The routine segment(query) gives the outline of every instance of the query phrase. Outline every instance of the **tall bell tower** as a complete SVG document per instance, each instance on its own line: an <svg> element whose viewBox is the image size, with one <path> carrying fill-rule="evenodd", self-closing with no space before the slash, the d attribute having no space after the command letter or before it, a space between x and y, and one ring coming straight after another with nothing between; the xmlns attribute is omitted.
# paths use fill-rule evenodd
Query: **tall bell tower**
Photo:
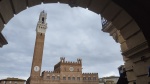
<svg viewBox="0 0 150 84"><path fill-rule="evenodd" d="M47 17L47 12L46 14L43 10L40 14L38 24L37 22L36 33L36 38L34 50L33 59L32 63L31 72L30 76L31 80L36 78L37 80L40 76L41 70L42 60L43 52L44 44L45 34L47 27L46 19Z"/></svg>

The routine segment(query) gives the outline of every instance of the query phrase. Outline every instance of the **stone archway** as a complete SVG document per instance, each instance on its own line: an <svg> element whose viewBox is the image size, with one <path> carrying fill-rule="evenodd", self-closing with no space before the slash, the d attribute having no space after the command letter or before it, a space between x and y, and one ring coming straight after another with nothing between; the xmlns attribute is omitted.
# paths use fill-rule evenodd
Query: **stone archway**
<svg viewBox="0 0 150 84"><path fill-rule="evenodd" d="M104 32L108 32L115 40L121 44L121 48L123 57L125 62L125 67L127 72L127 76L129 83L133 83L135 80L137 83L138 84L148 84L146 83L150 82L148 76L147 78L148 72L148 67L150 63L149 54L149 49L147 40L142 31L142 28L138 26L135 20L122 8L114 3L118 1L106 0L63 0L0 0L0 31L2 31L4 27L4 24L7 24L12 17L13 19L14 14L18 14L20 12L24 10L28 7L30 7L41 4L43 2L44 4L49 3L63 3L68 4L72 7L76 7L79 6L85 8L87 8L92 11L98 14L100 14L108 20L107 23L107 24L102 25L105 27L102 29Z"/></svg>

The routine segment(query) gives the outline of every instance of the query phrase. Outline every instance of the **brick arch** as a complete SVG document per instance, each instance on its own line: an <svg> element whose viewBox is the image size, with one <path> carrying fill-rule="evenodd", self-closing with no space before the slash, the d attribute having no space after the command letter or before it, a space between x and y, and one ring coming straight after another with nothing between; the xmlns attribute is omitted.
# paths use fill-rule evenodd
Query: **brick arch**
<svg viewBox="0 0 150 84"><path fill-rule="evenodd" d="M102 29L104 32L108 32L115 40L121 44L121 48L123 57L125 62L125 67L127 71L127 75L128 81L132 83L132 82L137 80L137 84L146 84L149 82L147 81L144 82L146 83L140 82L146 79L145 76L147 69L147 67L150 63L142 64L141 63L141 56L145 56L145 58L149 58L148 50L146 53L145 49L146 51L148 48L147 40L145 38L141 29L137 24L135 20L122 8L116 4L111 0L0 0L0 33L3 29L4 27L5 26L3 25L8 23L10 19L14 17L14 14L17 14L22 11L30 7L41 4L42 3L46 4L49 3L62 3L70 5L71 7L75 7L79 6L80 7L87 8L92 11L98 14L100 14L107 19L107 24L106 24L102 26L106 26ZM140 66L143 65L145 66ZM139 69L142 68L144 69Z"/></svg>

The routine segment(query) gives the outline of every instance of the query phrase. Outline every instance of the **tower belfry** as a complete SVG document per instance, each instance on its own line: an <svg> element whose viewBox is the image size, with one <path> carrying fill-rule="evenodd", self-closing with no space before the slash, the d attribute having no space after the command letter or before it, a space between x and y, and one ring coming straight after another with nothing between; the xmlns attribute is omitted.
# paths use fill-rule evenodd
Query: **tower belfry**
<svg viewBox="0 0 150 84"><path fill-rule="evenodd" d="M32 79L38 79L40 76L41 70L42 60L43 52L44 44L45 34L47 27L46 19L47 17L47 12L46 14L43 10L40 14L38 24L37 22L36 33L36 38L34 50L33 58L31 70L30 79L31 81L29 82L32 82Z"/></svg>
<svg viewBox="0 0 150 84"><path fill-rule="evenodd" d="M44 9L40 14L38 23L37 24L36 31L37 33L41 33L45 34L47 26L46 20L47 16L47 13L44 12Z"/></svg>

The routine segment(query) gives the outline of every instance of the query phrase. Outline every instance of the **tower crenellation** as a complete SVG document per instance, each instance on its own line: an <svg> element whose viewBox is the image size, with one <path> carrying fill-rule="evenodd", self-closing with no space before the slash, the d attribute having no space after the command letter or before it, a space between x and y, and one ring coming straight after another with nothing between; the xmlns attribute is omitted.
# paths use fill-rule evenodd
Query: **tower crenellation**
<svg viewBox="0 0 150 84"><path fill-rule="evenodd" d="M82 63L82 59L78 58L77 61L78 63Z"/></svg>
<svg viewBox="0 0 150 84"><path fill-rule="evenodd" d="M60 63L67 64L82 64L82 59L78 58L76 62L74 61L65 61L65 57L60 57ZM58 62L58 64L59 64L59 63Z"/></svg>
<svg viewBox="0 0 150 84"><path fill-rule="evenodd" d="M60 62L65 62L65 57L60 57Z"/></svg>

